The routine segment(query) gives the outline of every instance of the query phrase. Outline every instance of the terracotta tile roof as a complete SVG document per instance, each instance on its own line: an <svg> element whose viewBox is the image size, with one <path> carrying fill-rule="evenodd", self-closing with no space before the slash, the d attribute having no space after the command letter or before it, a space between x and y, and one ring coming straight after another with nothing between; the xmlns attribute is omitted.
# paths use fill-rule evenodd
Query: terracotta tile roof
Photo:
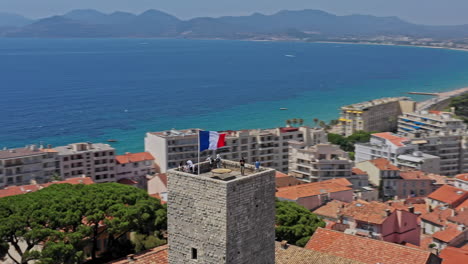
<svg viewBox="0 0 468 264"><path fill-rule="evenodd" d="M399 168L392 164L391 163L391 162L384 158L379 158L377 159L372 160L368 161L370 162L376 167L380 170L386 170L399 171Z"/></svg>
<svg viewBox="0 0 468 264"><path fill-rule="evenodd" d="M294 186L279 188L276 193L276 196L290 200L296 200L299 198L308 197L322 194L327 193L331 193L351 190L353 189L342 185L342 183L338 183L334 180L327 180L322 182L308 183Z"/></svg>
<svg viewBox="0 0 468 264"><path fill-rule="evenodd" d="M433 211L422 215L421 218L425 221L430 222L434 224L436 224L440 226L444 226L446 224L447 220L448 217L452 216L453 212L453 210L449 208L441 206L440 207L436 207Z"/></svg>
<svg viewBox="0 0 468 264"><path fill-rule="evenodd" d="M286 133L298 131L299 129L300 128L292 127L282 127L284 128L280 128L280 132L282 133Z"/></svg>
<svg viewBox="0 0 468 264"><path fill-rule="evenodd" d="M425 173L421 171L404 171L400 172L401 179L402 178L406 180L433 180L427 176L426 173Z"/></svg>
<svg viewBox="0 0 468 264"><path fill-rule="evenodd" d="M459 248L451 247L449 246L442 250L439 255L443 260L442 264L457 264L468 263L468 250L466 250Z"/></svg>
<svg viewBox="0 0 468 264"><path fill-rule="evenodd" d="M385 132L381 133L376 133L371 135L374 136L385 139L389 141L396 146L405 146L404 142L410 141L409 140L409 138L401 137L390 132Z"/></svg>
<svg viewBox="0 0 468 264"><path fill-rule="evenodd" d="M327 180L338 184L339 184L343 186L351 187L352 185L352 184L348 179L344 178L334 178L336 179Z"/></svg>
<svg viewBox="0 0 468 264"><path fill-rule="evenodd" d="M393 201L391 202L387 202L386 204L398 210L400 210L409 211L409 207L414 207L414 212L416 213L420 213L421 215L426 214L428 213L426 204L406 204L405 202L397 201L398 202Z"/></svg>
<svg viewBox="0 0 468 264"><path fill-rule="evenodd" d="M453 207L457 206L467 199L468 199L468 191L461 189L448 185L443 185L435 191L428 195L428 198L442 202L449 205Z"/></svg>
<svg viewBox="0 0 468 264"><path fill-rule="evenodd" d="M118 164L125 164L138 162L147 161L151 161L156 159L149 153L147 152L142 152L140 153L128 153L124 155L121 155L115 156L115 158Z"/></svg>
<svg viewBox="0 0 468 264"><path fill-rule="evenodd" d="M448 178L445 176L429 173L431 174L426 174L426 176L427 176L436 182L433 183L437 185L442 185L447 184L447 182Z"/></svg>
<svg viewBox="0 0 468 264"><path fill-rule="evenodd" d="M468 173L464 174L460 174L456 176L454 177L459 180L466 181L468 182Z"/></svg>
<svg viewBox="0 0 468 264"><path fill-rule="evenodd" d="M134 261L130 263L139 264L168 264L168 247L169 246L165 245L163 246L157 247L134 255ZM129 262L126 258L122 258L122 259L114 261L108 262L108 264L128 264Z"/></svg>
<svg viewBox="0 0 468 264"><path fill-rule="evenodd" d="M29 148L15 148L17 149L0 150L0 159L5 159L16 158L26 156L45 155L43 152L38 149L34 150L32 150Z"/></svg>
<svg viewBox="0 0 468 264"><path fill-rule="evenodd" d="M366 175L368 174L364 171L358 168L354 168L356 167L352 168L352 174L355 175Z"/></svg>
<svg viewBox="0 0 468 264"><path fill-rule="evenodd" d="M275 242L275 264L365 264L361 262L340 257L316 251L306 249L291 245L288 245L285 249L281 247L281 242Z"/></svg>
<svg viewBox="0 0 468 264"><path fill-rule="evenodd" d="M367 222L377 224L381 224L388 218L386 210L390 210L390 212L394 212L396 209L386 204L379 202L374 201L370 202L363 201L361 200L357 200L348 205L343 211L343 216L350 217L358 221Z"/></svg>
<svg viewBox="0 0 468 264"><path fill-rule="evenodd" d="M458 206L456 208L457 211L459 211L463 209L467 210L468 208L468 199L465 200L465 201Z"/></svg>
<svg viewBox="0 0 468 264"><path fill-rule="evenodd" d="M284 177L288 177L290 176L286 174L278 171L275 172L275 177L278 178Z"/></svg>
<svg viewBox="0 0 468 264"><path fill-rule="evenodd" d="M305 247L307 249L319 251L333 255L355 260L365 263L370 264L382 263L387 264L426 264L431 256L430 252L419 249L412 248L397 244L368 238L351 235L336 231L318 228Z"/></svg>
<svg viewBox="0 0 468 264"><path fill-rule="evenodd" d="M460 230L459 230L457 225L451 224L447 224L447 227L443 230L436 232L433 234L433 238L444 242L447 243L449 243L458 236L464 232Z"/></svg>
<svg viewBox="0 0 468 264"><path fill-rule="evenodd" d="M461 211L457 211L455 212L455 216L450 216L446 219L450 222L458 224L462 224L466 226L468 226L468 210L465 210Z"/></svg>
<svg viewBox="0 0 468 264"><path fill-rule="evenodd" d="M276 178L276 188L280 188L284 187L300 185L301 184L305 184L306 182L299 180L296 178L292 176L288 176L286 177L282 177Z"/></svg>
<svg viewBox="0 0 468 264"><path fill-rule="evenodd" d="M338 219L341 214L342 210L349 204L344 202L336 200L329 201L326 205L322 206L314 211L312 212L320 216L334 219Z"/></svg>
<svg viewBox="0 0 468 264"><path fill-rule="evenodd" d="M421 234L420 241L420 248L424 250L429 250L429 245L433 243L433 239L431 235Z"/></svg>
<svg viewBox="0 0 468 264"><path fill-rule="evenodd" d="M122 178L124 179L120 179L116 182L118 183L128 185L134 185L139 183L135 181L127 178Z"/></svg>
<svg viewBox="0 0 468 264"><path fill-rule="evenodd" d="M62 184L66 183L71 184L86 184L84 185L94 184L94 181L89 177L81 178L83 177L80 177L76 178L72 178L62 181L57 181L49 183L41 184L30 185L14 186L7 187L3 189L0 190L0 198L5 197L16 195L25 194L30 192L34 192L46 187L47 187L53 184Z"/></svg>

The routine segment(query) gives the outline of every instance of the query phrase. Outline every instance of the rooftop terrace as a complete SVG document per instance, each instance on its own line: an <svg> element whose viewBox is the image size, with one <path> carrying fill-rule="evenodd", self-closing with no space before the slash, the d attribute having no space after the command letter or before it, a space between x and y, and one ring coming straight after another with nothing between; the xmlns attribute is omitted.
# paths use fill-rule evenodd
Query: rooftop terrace
<svg viewBox="0 0 468 264"><path fill-rule="evenodd" d="M260 167L259 171L254 169L256 168L252 165L246 164L245 167L244 174L241 173L241 168L239 162L237 162L226 160L222 160L221 168L217 168L215 164L213 168L208 161L199 163L201 170L199 175L197 172L198 164L194 164L195 168L195 172L186 172L182 171L182 173L195 176L210 178L214 180L224 181L226 182L251 176L262 172L269 171L269 170L273 171L273 169L266 168ZM179 169L174 169L172 171L181 172Z"/></svg>

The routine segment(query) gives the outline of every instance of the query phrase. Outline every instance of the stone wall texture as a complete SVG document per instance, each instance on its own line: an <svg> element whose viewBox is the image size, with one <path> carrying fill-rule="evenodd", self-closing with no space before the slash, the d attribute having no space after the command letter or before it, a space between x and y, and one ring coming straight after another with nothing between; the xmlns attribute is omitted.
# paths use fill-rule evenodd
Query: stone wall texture
<svg viewBox="0 0 468 264"><path fill-rule="evenodd" d="M227 263L231 264L244 263L273 264L275 256L274 246L275 234L275 171L270 169L262 169L257 173L237 178L230 181L215 180L208 177L189 174L172 170L168 171L168 208L169 264L195 263L218 264ZM197 259L193 259L192 253L196 249ZM238 165L228 161L227 167Z"/></svg>

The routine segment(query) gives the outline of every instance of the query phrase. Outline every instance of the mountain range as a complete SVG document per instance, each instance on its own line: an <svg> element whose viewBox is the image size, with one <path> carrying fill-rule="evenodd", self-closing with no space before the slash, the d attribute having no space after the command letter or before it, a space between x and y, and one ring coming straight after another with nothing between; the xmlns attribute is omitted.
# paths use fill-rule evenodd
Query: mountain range
<svg viewBox="0 0 468 264"><path fill-rule="evenodd" d="M27 37L50 38L68 37L75 38L100 37L104 38L113 37L157 37L246 39L279 36L314 39L321 39L345 37L407 36L420 38L446 39L463 39L468 38L468 25L450 26L438 26L420 25L407 22L395 17L379 17L367 15L357 15L339 16L317 10L281 11L271 15L257 13L247 16L228 16L215 18L203 17L186 20L182 20L172 15L156 10L150 10L137 15L125 12L116 12L107 14L94 10L89 9L85 10L75 10L60 16L54 16L38 20L31 20L18 15L0 13L0 37Z"/></svg>

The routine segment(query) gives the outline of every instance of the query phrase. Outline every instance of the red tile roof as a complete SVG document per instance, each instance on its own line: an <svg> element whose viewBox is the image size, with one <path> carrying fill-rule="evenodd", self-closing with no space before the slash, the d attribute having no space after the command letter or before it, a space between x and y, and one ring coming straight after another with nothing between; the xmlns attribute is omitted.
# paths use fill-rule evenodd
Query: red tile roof
<svg viewBox="0 0 468 264"><path fill-rule="evenodd" d="M458 211L464 210L462 209L468 210L468 199L465 200L465 201L458 206L456 208L457 212Z"/></svg>
<svg viewBox="0 0 468 264"><path fill-rule="evenodd" d="M466 181L468 182L468 173L466 174L460 174L456 176L454 177L459 180Z"/></svg>
<svg viewBox="0 0 468 264"><path fill-rule="evenodd" d="M349 204L344 202L336 200L333 200L324 205L312 212L320 216L325 217L336 219L338 219L344 209L344 208Z"/></svg>
<svg viewBox="0 0 468 264"><path fill-rule="evenodd" d="M404 171L400 172L401 179L402 178L406 180L433 180L427 176L426 173L425 173L421 171Z"/></svg>
<svg viewBox="0 0 468 264"><path fill-rule="evenodd" d="M288 177L290 176L286 174L278 171L275 172L275 177L278 178L284 177Z"/></svg>
<svg viewBox="0 0 468 264"><path fill-rule="evenodd" d="M450 242L461 234L463 233L463 232L459 230L457 225L453 224L448 224L446 228L445 229L434 233L433 236L434 239L437 239L446 243L450 243Z"/></svg>
<svg viewBox="0 0 468 264"><path fill-rule="evenodd" d="M275 183L276 181L276 188L280 188L284 187L300 185L301 184L305 184L306 182L299 180L292 176L288 176L286 177L277 177Z"/></svg>
<svg viewBox="0 0 468 264"><path fill-rule="evenodd" d="M298 131L299 129L300 128L292 127L286 127L284 128L280 128L280 132L282 133L286 133Z"/></svg>
<svg viewBox="0 0 468 264"><path fill-rule="evenodd" d="M380 170L386 170L399 171L399 168L392 164L391 163L391 162L384 158L380 158L372 160L368 161L370 162Z"/></svg>
<svg viewBox="0 0 468 264"><path fill-rule="evenodd" d="M351 187L343 186L342 181L337 181L333 179L332 180L328 180L320 182L310 183L288 187L278 188L275 196L283 198L290 200L295 200L306 197L314 196L326 193L330 193L353 190Z"/></svg>
<svg viewBox="0 0 468 264"><path fill-rule="evenodd" d="M467 199L468 199L468 191L451 186L447 185L443 185L435 191L428 195L428 198L442 202L449 205L453 207L455 207L459 205Z"/></svg>
<svg viewBox="0 0 468 264"><path fill-rule="evenodd" d="M468 210L464 210L462 211L457 211L455 212L455 216L451 216L447 218L448 221L454 223L458 224L462 224L466 226L468 226Z"/></svg>
<svg viewBox="0 0 468 264"><path fill-rule="evenodd" d="M374 136L385 139L389 141L393 144L397 146L404 146L404 142L410 141L409 140L409 138L401 137L390 132L385 132L381 133L376 133L371 135Z"/></svg>
<svg viewBox="0 0 468 264"><path fill-rule="evenodd" d="M156 159L149 153L147 152L142 152L140 153L128 153L124 155L121 155L115 156L115 158L118 164L125 164L138 162L147 161L151 161Z"/></svg>
<svg viewBox="0 0 468 264"><path fill-rule="evenodd" d="M442 250L439 255L443 260L442 264L457 264L468 263L468 250L466 250L459 248L451 247L449 246Z"/></svg>
<svg viewBox="0 0 468 264"><path fill-rule="evenodd" d="M357 175L366 175L368 174L364 171L358 168L352 168L352 174Z"/></svg>
<svg viewBox="0 0 468 264"><path fill-rule="evenodd" d="M378 224L382 224L388 217L386 210L388 210L393 213L396 209L390 206L383 203L374 201L368 202L362 200L358 200L353 202L345 207L342 214L345 216L350 217L358 221L371 223Z"/></svg>
<svg viewBox="0 0 468 264"><path fill-rule="evenodd" d="M57 181L49 183L41 184L30 185L14 186L7 187L5 188L0 190L0 198L5 197L16 195L25 194L25 193L34 192L49 186L53 184L86 184L84 185L94 184L94 182L91 178L87 177L83 178L84 177L78 177L76 178L70 178L63 181Z"/></svg>
<svg viewBox="0 0 468 264"><path fill-rule="evenodd" d="M168 247L169 246L166 245L158 247L152 249L141 252L134 255L134 259L131 263L138 264L168 264ZM127 259L128 258L124 258L119 260L108 262L108 264L126 264L130 263Z"/></svg>
<svg viewBox="0 0 468 264"><path fill-rule="evenodd" d="M447 220L448 217L452 216L453 212L453 210L452 209L441 206L440 207L436 207L433 211L422 215L421 218L425 221L430 222L434 224L436 224L440 226L444 226L446 224Z"/></svg>
<svg viewBox="0 0 468 264"><path fill-rule="evenodd" d="M381 263L388 264L426 264L431 256L430 252L419 249L412 248L397 244L351 235L336 231L319 228L310 239L305 248L338 256L359 261L364 263L371 264Z"/></svg>
<svg viewBox="0 0 468 264"><path fill-rule="evenodd" d="M116 182L118 183L128 185L134 185L139 183L135 181L130 179L124 178L122 179L120 179Z"/></svg>

